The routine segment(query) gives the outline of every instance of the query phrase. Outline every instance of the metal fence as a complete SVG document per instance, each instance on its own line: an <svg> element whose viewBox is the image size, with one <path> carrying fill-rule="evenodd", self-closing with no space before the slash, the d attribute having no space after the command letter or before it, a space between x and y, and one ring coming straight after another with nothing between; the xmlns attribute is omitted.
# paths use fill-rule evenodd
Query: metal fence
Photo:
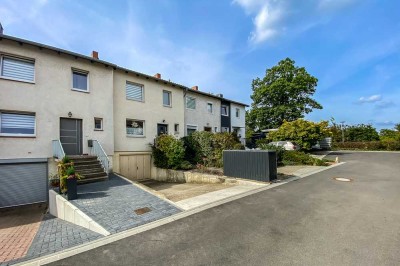
<svg viewBox="0 0 400 266"><path fill-rule="evenodd" d="M244 151L240 150L223 151L224 175L228 176L260 181L264 181L268 182L277 179L277 157L275 151L270 151L248 150Z"/></svg>

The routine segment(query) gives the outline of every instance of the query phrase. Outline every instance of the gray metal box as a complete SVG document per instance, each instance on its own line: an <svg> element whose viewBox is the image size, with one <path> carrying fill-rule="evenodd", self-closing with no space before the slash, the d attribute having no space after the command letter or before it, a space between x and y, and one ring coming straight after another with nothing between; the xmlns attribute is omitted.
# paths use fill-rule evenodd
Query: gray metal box
<svg viewBox="0 0 400 266"><path fill-rule="evenodd" d="M264 181L269 182L277 179L277 156L275 151L244 150L227 150L223 152L224 175L228 176L260 181Z"/></svg>

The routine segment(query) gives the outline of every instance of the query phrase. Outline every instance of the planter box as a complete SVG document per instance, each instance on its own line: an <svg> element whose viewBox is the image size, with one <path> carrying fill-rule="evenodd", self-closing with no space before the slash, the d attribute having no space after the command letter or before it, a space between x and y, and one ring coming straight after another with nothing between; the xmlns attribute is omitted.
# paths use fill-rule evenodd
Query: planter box
<svg viewBox="0 0 400 266"><path fill-rule="evenodd" d="M77 199L77 179L73 178L74 179L67 179L67 198L68 200L72 200Z"/></svg>

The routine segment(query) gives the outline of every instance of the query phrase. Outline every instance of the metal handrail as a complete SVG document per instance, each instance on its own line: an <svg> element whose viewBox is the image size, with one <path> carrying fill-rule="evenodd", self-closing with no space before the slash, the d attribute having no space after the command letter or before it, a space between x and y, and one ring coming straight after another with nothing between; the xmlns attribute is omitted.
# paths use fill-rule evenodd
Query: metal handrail
<svg viewBox="0 0 400 266"><path fill-rule="evenodd" d="M108 157L99 141L95 140L92 140L92 146L90 150L90 154L93 155L97 156L98 159L101 163L107 174L109 173L109 161Z"/></svg>
<svg viewBox="0 0 400 266"><path fill-rule="evenodd" d="M62 159L65 157L65 153L61 144L60 140L56 139L58 140L52 140L53 157L55 158Z"/></svg>

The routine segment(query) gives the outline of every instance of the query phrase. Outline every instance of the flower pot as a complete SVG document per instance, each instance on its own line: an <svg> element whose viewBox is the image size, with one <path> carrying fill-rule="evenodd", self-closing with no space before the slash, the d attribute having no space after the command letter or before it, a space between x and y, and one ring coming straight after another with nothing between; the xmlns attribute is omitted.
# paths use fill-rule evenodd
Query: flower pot
<svg viewBox="0 0 400 266"><path fill-rule="evenodd" d="M69 178L65 181L67 181L67 198L68 200L72 200L77 199L77 179L75 178Z"/></svg>

